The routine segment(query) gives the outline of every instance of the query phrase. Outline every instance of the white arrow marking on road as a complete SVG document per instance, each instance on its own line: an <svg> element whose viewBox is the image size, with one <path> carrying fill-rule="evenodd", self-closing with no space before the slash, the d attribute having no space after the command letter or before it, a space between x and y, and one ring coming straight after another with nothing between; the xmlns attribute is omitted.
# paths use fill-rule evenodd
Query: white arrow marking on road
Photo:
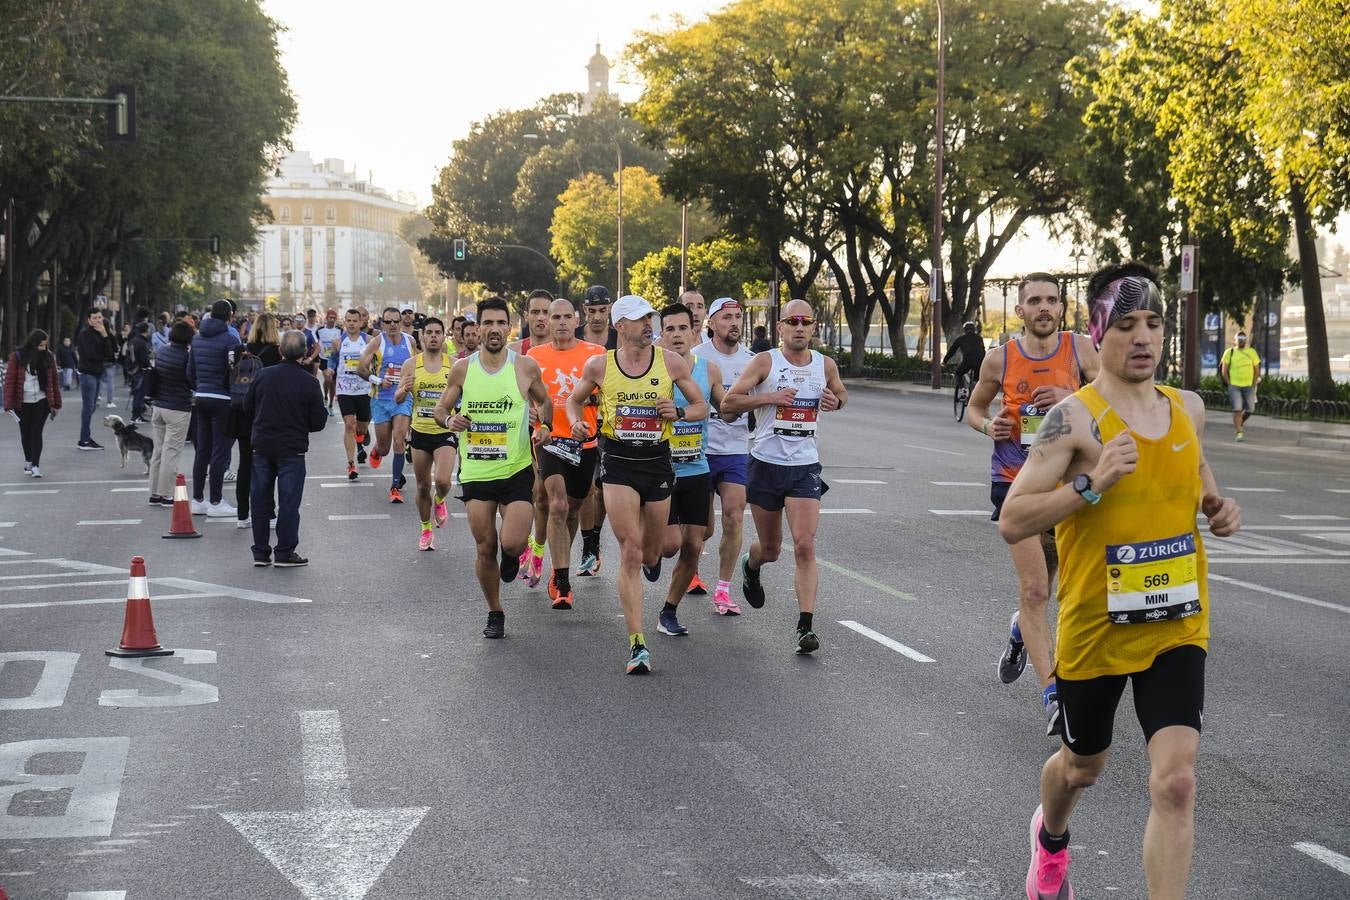
<svg viewBox="0 0 1350 900"><path fill-rule="evenodd" d="M367 894L430 808L358 809L352 805L340 716L335 710L300 711L305 809L294 812L262 812L221 814L305 897L314 900L360 900Z"/></svg>
<svg viewBox="0 0 1350 900"><path fill-rule="evenodd" d="M1345 874L1350 876L1350 858L1315 843L1309 842L1300 842L1293 845L1293 848Z"/></svg>
<svg viewBox="0 0 1350 900"><path fill-rule="evenodd" d="M223 596L263 603L278 604L311 603L310 599L251 590L174 577L150 578L152 584L173 587L185 590L197 591L203 596Z"/></svg>

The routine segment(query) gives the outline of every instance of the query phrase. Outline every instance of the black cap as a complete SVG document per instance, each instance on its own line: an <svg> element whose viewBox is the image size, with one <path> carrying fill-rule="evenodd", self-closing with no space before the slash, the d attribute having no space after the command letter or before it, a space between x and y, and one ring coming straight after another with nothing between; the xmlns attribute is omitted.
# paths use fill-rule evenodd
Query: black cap
<svg viewBox="0 0 1350 900"><path fill-rule="evenodd" d="M583 305L608 305L612 302L607 288L601 285L593 285L586 290L583 301Z"/></svg>

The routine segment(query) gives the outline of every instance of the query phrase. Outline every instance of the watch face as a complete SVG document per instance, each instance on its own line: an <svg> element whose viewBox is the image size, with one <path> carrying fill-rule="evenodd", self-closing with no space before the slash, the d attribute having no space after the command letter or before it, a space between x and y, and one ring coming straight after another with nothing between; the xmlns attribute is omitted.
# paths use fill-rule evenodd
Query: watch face
<svg viewBox="0 0 1350 900"><path fill-rule="evenodd" d="M1090 488L1090 482L1089 477L1085 474L1079 474L1074 479L1073 484L1073 488L1075 491L1080 493Z"/></svg>

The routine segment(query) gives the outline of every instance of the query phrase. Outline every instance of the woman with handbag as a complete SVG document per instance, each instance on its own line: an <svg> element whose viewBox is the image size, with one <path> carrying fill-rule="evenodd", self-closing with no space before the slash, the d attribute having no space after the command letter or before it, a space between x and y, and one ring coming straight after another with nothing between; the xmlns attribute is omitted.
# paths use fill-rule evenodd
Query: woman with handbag
<svg viewBox="0 0 1350 900"><path fill-rule="evenodd" d="M149 483L149 505L172 508L174 487L179 470L179 462L191 418L192 402L192 389L187 372L190 346L195 330L188 322L179 320L170 327L168 344L156 353L149 377L147 396L153 400L151 423L154 446L150 464Z"/></svg>
<svg viewBox="0 0 1350 900"><path fill-rule="evenodd" d="M42 434L47 421L54 418L61 407L62 399L55 356L50 350L47 332L36 328L11 356L5 371L3 394L3 406L19 423L22 447L25 459L25 473L35 478L42 478L39 465L43 447Z"/></svg>

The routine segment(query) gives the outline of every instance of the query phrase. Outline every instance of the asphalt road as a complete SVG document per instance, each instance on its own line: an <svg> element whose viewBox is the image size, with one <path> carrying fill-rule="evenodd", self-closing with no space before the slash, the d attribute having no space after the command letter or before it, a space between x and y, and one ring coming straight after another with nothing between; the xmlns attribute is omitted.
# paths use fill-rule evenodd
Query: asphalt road
<svg viewBox="0 0 1350 900"><path fill-rule="evenodd" d="M0 427L0 884L12 898L760 898L1004 898L1021 896L1039 767L1051 750L1033 677L1005 687L994 675L1016 594L1006 551L988 518L987 444L951 420L946 400L858 389L846 411L821 420L828 492L818 544L824 570L816 620L822 651L805 659L790 653L795 621L790 559L764 569L769 604L735 619L716 618L708 598L688 597L681 613L692 634L676 640L655 633L656 590L647 596L655 673L627 678L609 535L601 577L575 580L577 609L550 611L542 588L506 587L507 640L486 642L465 520L453 517L433 554L418 553L414 506L387 504L387 468L346 483L338 427L316 436L302 514L303 570L252 569L249 532L197 518L203 540L162 541L171 513L146 506L141 468L119 469L116 452L77 453L78 400L49 429L41 483L23 477L15 426ZM1216 420L1205 445L1222 484L1244 505L1245 531L1230 541L1211 540L1213 621L1192 897L1350 897L1350 716L1345 703L1350 682L1350 466L1335 454L1258 441L1235 446ZM1115 758L1073 818L1073 881L1082 898L1145 896L1139 848L1148 806L1146 758L1127 692L1117 717ZM102 654L120 638L129 559L146 557L158 635L178 656L122 663Z"/></svg>

